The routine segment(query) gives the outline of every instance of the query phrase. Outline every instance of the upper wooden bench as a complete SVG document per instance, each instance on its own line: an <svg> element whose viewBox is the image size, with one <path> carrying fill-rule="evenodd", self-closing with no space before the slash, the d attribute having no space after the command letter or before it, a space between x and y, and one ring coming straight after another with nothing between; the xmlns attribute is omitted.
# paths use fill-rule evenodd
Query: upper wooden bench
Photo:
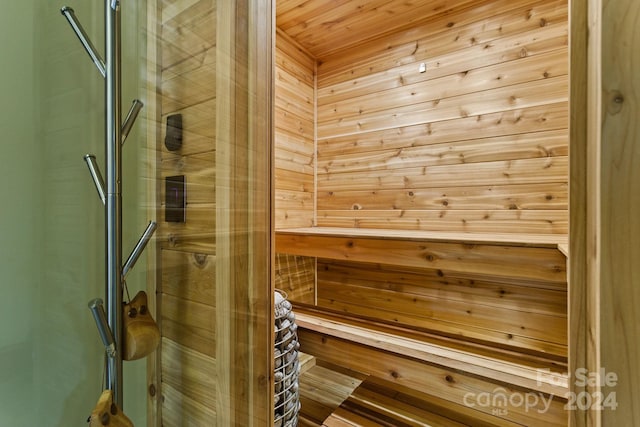
<svg viewBox="0 0 640 427"><path fill-rule="evenodd" d="M517 234L440 232L401 230L317 227L305 228L281 229L276 231L276 252L339 260L387 264L415 268L426 268L480 277L492 277L521 282L531 281L566 285L566 259L567 237L563 235L539 235Z"/></svg>
<svg viewBox="0 0 640 427"><path fill-rule="evenodd" d="M346 309L339 313L326 307L299 305L295 308L302 348L328 362L392 381L404 382L413 388L444 396L450 401L460 404L469 387L478 387L478 392L491 393L501 384L561 397L565 396L568 389L565 342L545 343L546 348L525 345L521 348L487 340L474 340L464 332L458 336L439 334L436 327L431 331L355 315ZM486 278L502 283L512 283L535 291L548 288L559 295L567 290L566 256L562 249L568 244L565 236L460 233L319 227L276 230L276 252L358 263L373 263L403 267L410 271L434 270L441 276L467 277L472 280ZM506 334L499 329L500 318L496 318L496 335ZM562 402L556 402L554 407L562 408ZM521 414L526 425L528 414ZM560 315L554 322L563 322Z"/></svg>

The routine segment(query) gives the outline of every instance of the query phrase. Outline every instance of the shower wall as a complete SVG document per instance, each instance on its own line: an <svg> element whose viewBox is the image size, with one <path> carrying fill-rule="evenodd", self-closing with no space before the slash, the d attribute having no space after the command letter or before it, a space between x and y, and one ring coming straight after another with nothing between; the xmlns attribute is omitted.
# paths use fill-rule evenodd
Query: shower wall
<svg viewBox="0 0 640 427"><path fill-rule="evenodd" d="M31 418L28 402L33 382L33 361L31 356L33 348L32 317L31 311L37 282L40 249L36 239L39 233L39 219L42 204L39 198L39 169L34 161L38 154L33 126L35 115L33 110L34 88L33 56L31 48L34 44L32 16L35 0L26 0L22 2L11 2L3 7L3 16L11 16L11 20L0 17L0 39L5 40L13 39L14 43L3 43L2 50L3 66L0 72L0 92L4 101L0 102L0 128L3 134L3 152L0 158L0 169L6 183L0 186L0 213L2 236L0 247L0 287L2 291L0 302L0 425L11 425L10 421L28 424ZM12 401L12 406L3 403Z"/></svg>
<svg viewBox="0 0 640 427"><path fill-rule="evenodd" d="M75 0L44 2L28 1L6 3L0 18L0 34L3 40L12 40L0 48L4 64L0 72L0 124L4 137L0 168L5 185L0 186L2 205L0 253L0 282L3 292L0 308L0 424L18 427L39 424L49 426L83 425L102 391L103 349L87 304L90 299L104 296L104 211L82 158L85 153L94 153L102 166L104 158L104 82L60 13L64 4L73 8L99 51L103 51L103 29L104 3ZM144 184L144 122L139 120L124 149L124 253L134 245L147 220L145 192L138 189ZM142 93L140 49L144 52L144 32L139 30L140 10L144 11L144 5L127 2L123 11L123 40L124 109L132 99ZM137 426L146 424L145 361L127 362L125 369L125 411ZM128 280L131 293L144 286L147 267L142 259Z"/></svg>

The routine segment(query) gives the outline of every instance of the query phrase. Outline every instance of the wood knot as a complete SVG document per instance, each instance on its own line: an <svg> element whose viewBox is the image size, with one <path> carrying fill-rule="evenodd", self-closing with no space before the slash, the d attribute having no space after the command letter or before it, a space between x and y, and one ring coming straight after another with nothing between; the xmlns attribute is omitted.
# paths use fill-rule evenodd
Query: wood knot
<svg viewBox="0 0 640 427"><path fill-rule="evenodd" d="M446 382L450 383L454 383L455 381L453 377L454 376L449 375L445 375L447 376L445 378Z"/></svg>
<svg viewBox="0 0 640 427"><path fill-rule="evenodd" d="M205 254L198 253L194 253L193 256L195 262L197 266L201 267L204 266L207 260L207 255Z"/></svg>
<svg viewBox="0 0 640 427"><path fill-rule="evenodd" d="M608 113L612 115L618 114L622 110L623 106L625 100L623 95L619 91L615 90L610 93L610 99L607 108Z"/></svg>

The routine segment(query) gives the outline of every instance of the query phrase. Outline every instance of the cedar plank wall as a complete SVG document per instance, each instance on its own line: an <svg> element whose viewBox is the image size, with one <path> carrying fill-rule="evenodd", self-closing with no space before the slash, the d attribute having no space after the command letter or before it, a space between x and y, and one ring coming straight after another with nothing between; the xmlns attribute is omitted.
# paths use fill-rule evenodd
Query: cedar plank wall
<svg viewBox="0 0 640 427"><path fill-rule="evenodd" d="M276 216L275 229L283 228L310 227L314 225L314 170L315 158L314 133L315 107L314 103L315 93L315 62L313 58L281 32L277 31L276 40L275 109L275 132Z"/></svg>
<svg viewBox="0 0 640 427"><path fill-rule="evenodd" d="M567 234L568 130L568 63L567 4L565 0L497 0L487 4L433 19L417 27L378 40L374 40L319 60L317 82L317 226L327 226L483 232L544 233ZM418 72L421 61L428 67L425 73Z"/></svg>
<svg viewBox="0 0 640 427"><path fill-rule="evenodd" d="M162 1L159 15L162 19L160 40L161 68L160 98L162 121L162 133L158 145L161 161L159 169L162 204L158 213L159 222L158 241L160 255L159 263L158 316L162 334L161 359L161 410L163 427L180 426L185 422L194 425L211 425L215 422L216 394L215 329L215 107L216 98L215 61L216 12L214 0L177 1ZM164 177L172 175L184 175L187 183L187 220L185 224L164 222ZM174 152L168 151L164 144L167 115L182 113L184 131L182 148Z"/></svg>
<svg viewBox="0 0 640 427"><path fill-rule="evenodd" d="M315 60L301 47L280 31L276 32L275 99L275 229L282 228L309 227L314 225L315 203L314 177L315 171ZM300 302L313 303L315 299L315 258L276 253L275 278L275 288L286 291L289 299Z"/></svg>
<svg viewBox="0 0 640 427"><path fill-rule="evenodd" d="M416 269L379 264L369 264L319 259L317 276L317 306L342 313L358 316L408 328L432 332L461 339L484 342L501 347L507 346L518 351L541 354L563 361L567 355L567 298L566 283L536 283L524 280L512 280L489 277L484 278L466 274L438 270Z"/></svg>
<svg viewBox="0 0 640 427"><path fill-rule="evenodd" d="M318 157L317 220L319 226L399 228L485 232L567 233L568 90L567 85L567 1L497 0L370 43L318 60ZM513 347L523 351L548 354L565 359L567 352L567 284L462 275L451 271L412 270L395 266L368 265L319 259L317 267L316 306L399 325ZM277 259L277 286L285 288L294 301L311 303L312 282L296 283L305 271L290 260ZM564 265L563 256L553 249L540 250L558 258L557 265ZM419 74L416 66L424 60L428 72ZM277 178L276 187L283 185Z"/></svg>

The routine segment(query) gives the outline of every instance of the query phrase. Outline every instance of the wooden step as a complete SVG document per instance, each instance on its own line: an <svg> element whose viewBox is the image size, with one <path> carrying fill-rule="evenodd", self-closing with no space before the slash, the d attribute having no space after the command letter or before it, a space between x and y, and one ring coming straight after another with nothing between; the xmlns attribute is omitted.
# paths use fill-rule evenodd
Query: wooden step
<svg viewBox="0 0 640 427"><path fill-rule="evenodd" d="M364 377L360 376L354 376L331 367L315 365L302 374L299 379L301 410L299 416L299 426L320 427L322 423L352 392L361 382Z"/></svg>
<svg viewBox="0 0 640 427"><path fill-rule="evenodd" d="M301 376L302 375L310 369L316 366L316 358L312 355L301 352L299 352L298 355L299 362L300 366L300 370L299 375Z"/></svg>
<svg viewBox="0 0 640 427"><path fill-rule="evenodd" d="M343 427L348 426L379 427L410 427L417 426L450 427L471 426L478 427L501 426L518 426L518 424L492 416L476 410L472 407L450 403L437 397L406 388L394 383L370 376L358 386L351 394L323 423L323 427Z"/></svg>

